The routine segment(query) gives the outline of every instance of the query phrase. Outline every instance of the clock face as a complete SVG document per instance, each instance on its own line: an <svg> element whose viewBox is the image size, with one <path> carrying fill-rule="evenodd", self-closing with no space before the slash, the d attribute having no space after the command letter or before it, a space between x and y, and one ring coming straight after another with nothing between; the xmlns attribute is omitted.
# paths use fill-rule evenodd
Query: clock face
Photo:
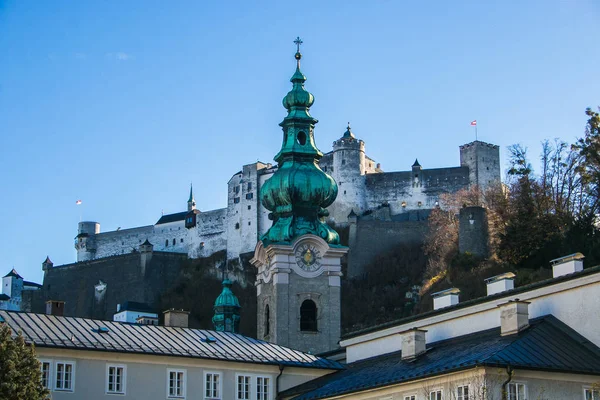
<svg viewBox="0 0 600 400"><path fill-rule="evenodd" d="M301 268L306 271L313 271L317 270L320 266L321 255L319 250L312 244L303 244L296 250L295 255L297 265Z"/></svg>

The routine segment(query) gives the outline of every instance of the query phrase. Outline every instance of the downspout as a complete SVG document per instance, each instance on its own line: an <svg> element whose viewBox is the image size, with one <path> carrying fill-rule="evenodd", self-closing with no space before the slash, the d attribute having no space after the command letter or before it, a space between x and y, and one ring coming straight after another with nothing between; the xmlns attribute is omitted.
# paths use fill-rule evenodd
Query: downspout
<svg viewBox="0 0 600 400"><path fill-rule="evenodd" d="M280 364L279 367L279 373L276 378L276 398L279 399L279 386L280 388L279 380L282 374L284 369L284 365Z"/></svg>
<svg viewBox="0 0 600 400"><path fill-rule="evenodd" d="M506 370L508 377L508 379L503 383L502 388L502 400L508 400L508 397L507 386L511 381L513 376L513 372L514 372L511 366L507 364Z"/></svg>

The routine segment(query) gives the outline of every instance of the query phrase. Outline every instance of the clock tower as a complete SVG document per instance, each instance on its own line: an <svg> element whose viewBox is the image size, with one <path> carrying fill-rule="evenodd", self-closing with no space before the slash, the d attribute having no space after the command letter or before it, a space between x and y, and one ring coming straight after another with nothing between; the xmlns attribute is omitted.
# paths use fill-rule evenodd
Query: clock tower
<svg viewBox="0 0 600 400"><path fill-rule="evenodd" d="M305 77L300 70L301 55L299 48L302 41L297 37L296 70L291 79L293 89L283 98L283 104L289 113L280 124L283 130L283 142L281 150L275 157L278 168L271 178L260 188L260 198L264 207L270 211L269 217L273 222L271 228L260 238L251 261L257 268L257 306L258 338L300 350L316 353L337 349L340 336L340 297L341 259L348 250L339 244L339 235L324 222L329 213L326 209L336 198L338 189L335 180L319 168L318 161L323 156L314 143L314 126L318 121L310 115L309 110L315 99L304 87Z"/></svg>

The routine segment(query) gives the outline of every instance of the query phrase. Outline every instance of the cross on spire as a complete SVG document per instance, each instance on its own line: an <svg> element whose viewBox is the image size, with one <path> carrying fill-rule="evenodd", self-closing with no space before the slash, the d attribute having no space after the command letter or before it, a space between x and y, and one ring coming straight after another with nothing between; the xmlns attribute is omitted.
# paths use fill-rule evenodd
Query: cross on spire
<svg viewBox="0 0 600 400"><path fill-rule="evenodd" d="M297 51L299 54L300 45L304 43L303 42L299 37L299 35L294 41L294 42L297 46Z"/></svg>

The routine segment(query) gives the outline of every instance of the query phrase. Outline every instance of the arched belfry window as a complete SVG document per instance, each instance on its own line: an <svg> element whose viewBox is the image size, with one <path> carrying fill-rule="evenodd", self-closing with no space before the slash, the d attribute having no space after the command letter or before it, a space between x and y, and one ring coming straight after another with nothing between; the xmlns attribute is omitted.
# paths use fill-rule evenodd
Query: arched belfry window
<svg viewBox="0 0 600 400"><path fill-rule="evenodd" d="M301 331L317 331L317 308L315 303L311 300L305 300L302 304L300 308L300 327Z"/></svg>
<svg viewBox="0 0 600 400"><path fill-rule="evenodd" d="M265 337L269 335L270 333L270 309L268 303L265 307L265 311L264 330L264 335Z"/></svg>

